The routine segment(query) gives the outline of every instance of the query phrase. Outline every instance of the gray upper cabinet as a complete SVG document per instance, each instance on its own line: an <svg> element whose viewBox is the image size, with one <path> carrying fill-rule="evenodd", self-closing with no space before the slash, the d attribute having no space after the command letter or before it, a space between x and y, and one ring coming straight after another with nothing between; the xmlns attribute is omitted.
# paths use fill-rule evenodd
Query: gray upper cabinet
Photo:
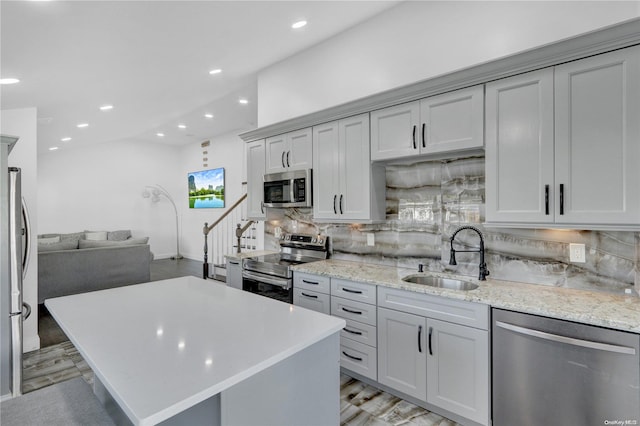
<svg viewBox="0 0 640 426"><path fill-rule="evenodd" d="M486 87L486 220L488 224L531 227L540 226L636 229L640 228L640 153L640 47L632 47L489 83Z"/></svg>
<svg viewBox="0 0 640 426"><path fill-rule="evenodd" d="M357 116L347 118L313 127L313 208L314 220L348 221L353 222L383 220L385 216L385 181L384 168L370 163L369 114L362 114Z"/></svg>
<svg viewBox="0 0 640 426"><path fill-rule="evenodd" d="M483 86L479 85L427 98L417 101L389 107L371 112L371 157L372 161L398 159L418 155L437 154L484 147L484 92Z"/></svg>
<svg viewBox="0 0 640 426"><path fill-rule="evenodd" d="M248 196L247 203L247 218L253 220L264 220L267 216L263 204L264 191L263 187L265 168L265 140L259 140L247 144L247 192Z"/></svg>
<svg viewBox="0 0 640 426"><path fill-rule="evenodd" d="M554 223L554 198L550 195L554 185L553 101L553 68L524 74L486 84L486 222L521 222Z"/></svg>
<svg viewBox="0 0 640 426"><path fill-rule="evenodd" d="M266 173L279 172L289 170L312 168L312 136L311 127L272 137L267 138L265 142L266 154Z"/></svg>
<svg viewBox="0 0 640 426"><path fill-rule="evenodd" d="M555 206L556 222L563 224L612 224L640 226L640 46L617 51L557 66L555 70L555 133L556 189L559 202Z"/></svg>

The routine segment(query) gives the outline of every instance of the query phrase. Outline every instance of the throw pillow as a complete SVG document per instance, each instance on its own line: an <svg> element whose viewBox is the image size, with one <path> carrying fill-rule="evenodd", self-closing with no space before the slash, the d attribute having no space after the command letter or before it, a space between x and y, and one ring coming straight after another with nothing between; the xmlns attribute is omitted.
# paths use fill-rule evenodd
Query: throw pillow
<svg viewBox="0 0 640 426"><path fill-rule="evenodd" d="M113 247L135 245L142 245L147 244L148 240L148 236L143 238L133 238L122 241L96 240L80 240L79 245L79 249L94 248Z"/></svg>
<svg viewBox="0 0 640 426"><path fill-rule="evenodd" d="M107 239L107 231L99 231L97 232L86 232L85 234L85 238L86 240L95 241L106 241Z"/></svg>
<svg viewBox="0 0 640 426"><path fill-rule="evenodd" d="M118 231L114 231L108 232L107 236L107 240L116 241L123 241L128 239L132 237L131 230L116 230Z"/></svg>
<svg viewBox="0 0 640 426"><path fill-rule="evenodd" d="M78 243L74 240L64 240L56 243L38 244L38 252L45 252L65 250L73 250L78 248Z"/></svg>
<svg viewBox="0 0 640 426"><path fill-rule="evenodd" d="M42 237L38 238L38 244L48 244L59 243L60 241L60 236L55 236L51 237Z"/></svg>

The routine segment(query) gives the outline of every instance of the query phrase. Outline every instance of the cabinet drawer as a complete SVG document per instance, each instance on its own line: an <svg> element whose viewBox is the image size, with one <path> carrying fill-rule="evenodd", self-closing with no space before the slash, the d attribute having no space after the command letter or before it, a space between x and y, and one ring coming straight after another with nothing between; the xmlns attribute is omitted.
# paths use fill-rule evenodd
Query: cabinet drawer
<svg viewBox="0 0 640 426"><path fill-rule="evenodd" d="M346 326L341 331L341 337L350 339L376 348L377 340L377 331L375 326L352 320L346 318Z"/></svg>
<svg viewBox="0 0 640 426"><path fill-rule="evenodd" d="M341 297L347 299L358 301L375 305L376 303L376 285L334 278L331 278L331 295Z"/></svg>
<svg viewBox="0 0 640 426"><path fill-rule="evenodd" d="M489 324L489 305L471 302L449 299L442 297L389 288L380 286L378 289L378 304L379 306L454 323L474 327L479 329L488 330Z"/></svg>
<svg viewBox="0 0 640 426"><path fill-rule="evenodd" d="M340 351L340 363L341 367L350 370L373 380L377 380L377 356L376 349L370 346L345 338L341 338Z"/></svg>
<svg viewBox="0 0 640 426"><path fill-rule="evenodd" d="M333 296L331 298L331 315L338 316L347 319L353 320L374 326L376 325L376 306Z"/></svg>
<svg viewBox="0 0 640 426"><path fill-rule="evenodd" d="M294 288L293 301L293 305L299 306L329 315L330 313L330 296L326 294L304 289Z"/></svg>
<svg viewBox="0 0 640 426"><path fill-rule="evenodd" d="M329 294L330 292L330 277L310 274L298 272L294 272L294 288L298 288L303 289L310 290L322 293Z"/></svg>

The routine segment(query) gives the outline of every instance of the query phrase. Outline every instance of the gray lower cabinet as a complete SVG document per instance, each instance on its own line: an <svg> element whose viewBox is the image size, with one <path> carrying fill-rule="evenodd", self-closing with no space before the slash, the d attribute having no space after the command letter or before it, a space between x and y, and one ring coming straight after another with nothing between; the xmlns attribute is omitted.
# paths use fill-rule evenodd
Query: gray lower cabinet
<svg viewBox="0 0 640 426"><path fill-rule="evenodd" d="M378 382L420 400L427 400L426 318L416 315L378 307Z"/></svg>
<svg viewBox="0 0 640 426"><path fill-rule="evenodd" d="M479 424L486 425L490 424L490 383L489 306L481 304L378 286L378 381L393 389L426 402L428 408L435 407L446 410L445 415L451 413Z"/></svg>
<svg viewBox="0 0 640 426"><path fill-rule="evenodd" d="M489 373L490 369L489 348L489 335L488 331L432 319L427 319L427 338L428 342L427 371L427 402L471 420L483 424L488 424L489 418Z"/></svg>
<svg viewBox="0 0 640 426"><path fill-rule="evenodd" d="M242 289L242 269L241 260L228 258L226 261L226 282L227 286L239 289Z"/></svg>
<svg viewBox="0 0 640 426"><path fill-rule="evenodd" d="M302 307L329 315L330 313L330 278L325 276L318 276L310 274L295 272L294 277L293 304Z"/></svg>

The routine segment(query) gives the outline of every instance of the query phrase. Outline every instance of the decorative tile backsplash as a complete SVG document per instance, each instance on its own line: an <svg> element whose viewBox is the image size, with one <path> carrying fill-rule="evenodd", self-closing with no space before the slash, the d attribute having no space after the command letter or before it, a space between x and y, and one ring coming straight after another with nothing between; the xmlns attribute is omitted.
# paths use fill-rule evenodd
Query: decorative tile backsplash
<svg viewBox="0 0 640 426"><path fill-rule="evenodd" d="M630 287L640 291L640 232L490 228L484 227L484 157L470 157L452 160L436 161L424 161L408 165L388 165L386 169L386 222L373 225L313 223L311 209L269 209L265 229L265 249L278 249L277 240L274 236L278 231L320 233L330 236L334 258L346 260L417 269L420 263L425 264L425 270L478 276L479 253L460 253L456 255L458 266L449 266L450 237L460 225L473 225L483 232L485 243L485 256L491 278L545 285L607 291L622 293ZM462 231L456 237L455 249L477 249L480 239L473 231ZM569 243L581 243L586 245L586 263L569 263ZM374 234L375 246L367 246L367 233Z"/></svg>

